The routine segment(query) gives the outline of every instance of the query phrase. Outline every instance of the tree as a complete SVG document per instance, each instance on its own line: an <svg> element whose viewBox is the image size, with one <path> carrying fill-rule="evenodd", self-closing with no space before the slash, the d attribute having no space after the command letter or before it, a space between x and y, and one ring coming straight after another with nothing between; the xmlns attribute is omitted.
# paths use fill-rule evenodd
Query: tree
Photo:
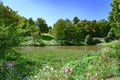
<svg viewBox="0 0 120 80"><path fill-rule="evenodd" d="M48 25L47 24L45 20L41 18L37 18L36 24L39 29L39 34L42 33L48 33L49 31Z"/></svg>
<svg viewBox="0 0 120 80"><path fill-rule="evenodd" d="M39 37L39 33L34 21L32 18L29 18L27 22L28 24L29 31L33 39L33 45L37 44L36 43L37 40L38 42Z"/></svg>
<svg viewBox="0 0 120 80"><path fill-rule="evenodd" d="M78 17L76 15L73 19L73 23L76 24L80 21Z"/></svg>
<svg viewBox="0 0 120 80"><path fill-rule="evenodd" d="M76 26L75 28L75 25L71 24L73 23L68 22L67 21L66 26L64 30L64 42L65 40L64 44L69 45L79 45L80 41L82 40L81 37L81 33L80 28L79 30Z"/></svg>
<svg viewBox="0 0 120 80"><path fill-rule="evenodd" d="M49 26L48 28L49 30L49 34L52 34L52 26Z"/></svg>
<svg viewBox="0 0 120 80"><path fill-rule="evenodd" d="M18 20L19 22L18 17L20 17L17 13L17 11L13 11L12 9L7 6L5 6L2 4L0 4L0 19L2 19L4 23L5 26L8 26L12 23L16 22L17 24Z"/></svg>
<svg viewBox="0 0 120 80"><path fill-rule="evenodd" d="M112 29L114 32L116 36L120 38L120 0L113 0L111 4L112 9L109 14L108 18L111 24L112 28Z"/></svg>
<svg viewBox="0 0 120 80"><path fill-rule="evenodd" d="M17 22L19 22L18 17L20 17L17 13L7 6L5 6L2 4L0 4L0 54L7 54L12 52L10 51L12 51L20 44L21 40L21 35L18 30L19 28L18 27L19 23Z"/></svg>
<svg viewBox="0 0 120 80"><path fill-rule="evenodd" d="M68 21L61 19L59 20L55 23L53 28L55 37L57 41L58 41L63 45L79 45L79 44L81 40L81 32L79 28L78 28L73 24L71 24L73 23Z"/></svg>
<svg viewBox="0 0 120 80"><path fill-rule="evenodd" d="M60 19L54 24L53 29L53 35L54 35L56 40L58 41L59 40L63 40L64 38L64 30L66 25L66 21L62 19Z"/></svg>
<svg viewBox="0 0 120 80"><path fill-rule="evenodd" d="M96 23L98 27L98 31L96 32L100 32L98 34L99 37L106 37L111 28L110 25L110 23L104 19L97 21L97 23Z"/></svg>
<svg viewBox="0 0 120 80"><path fill-rule="evenodd" d="M10 54L13 49L14 51L14 48L18 46L20 44L21 40L21 36L18 31L17 24L15 23L12 24L8 26L3 25L5 24L1 25L0 26L0 54L6 54L10 52Z"/></svg>

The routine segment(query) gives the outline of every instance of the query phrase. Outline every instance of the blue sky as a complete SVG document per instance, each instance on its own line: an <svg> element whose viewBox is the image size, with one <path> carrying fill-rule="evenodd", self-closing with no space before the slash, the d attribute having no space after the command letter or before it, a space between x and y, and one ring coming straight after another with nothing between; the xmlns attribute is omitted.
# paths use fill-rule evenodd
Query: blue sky
<svg viewBox="0 0 120 80"><path fill-rule="evenodd" d="M113 1L111 0L2 0L4 4L5 5L6 5L12 8L13 10L18 11L18 13L22 16L26 17L27 18L32 17L35 21L38 18L42 18L46 20L47 24L51 26L59 19L64 19L68 18L68 19L72 20L74 16L78 16L80 18L78 19L84 20L82 19L92 20L96 19L97 20L103 19L107 19L108 14L111 9L110 4Z"/></svg>

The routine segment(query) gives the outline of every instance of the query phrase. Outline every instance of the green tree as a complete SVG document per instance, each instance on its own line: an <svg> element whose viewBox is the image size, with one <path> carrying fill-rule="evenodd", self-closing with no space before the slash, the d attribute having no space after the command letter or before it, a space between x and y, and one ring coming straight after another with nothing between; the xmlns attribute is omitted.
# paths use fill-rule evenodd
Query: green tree
<svg viewBox="0 0 120 80"><path fill-rule="evenodd" d="M73 23L76 24L80 21L78 17L76 15L73 19Z"/></svg>
<svg viewBox="0 0 120 80"><path fill-rule="evenodd" d="M36 24L39 29L39 34L42 33L48 33L49 31L48 25L47 24L45 20L41 18L37 18Z"/></svg>
<svg viewBox="0 0 120 80"><path fill-rule="evenodd" d="M120 0L113 0L111 4L112 9L109 14L108 18L111 24L112 28L112 29L114 32L116 36L120 38Z"/></svg>
<svg viewBox="0 0 120 80"><path fill-rule="evenodd" d="M10 52L10 54L13 49L14 51L14 48L18 46L20 44L21 40L21 36L18 31L17 28L18 30L17 25L18 24L14 23L8 26L3 25L5 24L1 25L0 26L0 54L6 54Z"/></svg>
<svg viewBox="0 0 120 80"><path fill-rule="evenodd" d="M55 37L55 38L58 42L58 40L63 40L64 38L64 30L66 25L66 21L62 19L60 19L54 24L53 28L53 32L52 32Z"/></svg>
<svg viewBox="0 0 120 80"><path fill-rule="evenodd" d="M87 34L85 27L87 22L87 20L81 20L80 22L76 24L76 27L81 30L82 38L82 42Z"/></svg>
<svg viewBox="0 0 120 80"><path fill-rule="evenodd" d="M48 28L49 30L49 34L52 34L52 26L49 26Z"/></svg>
<svg viewBox="0 0 120 80"><path fill-rule="evenodd" d="M68 22L67 21L66 26L64 30L64 42L65 40L64 44L67 45L79 45L79 44L81 40L81 31L75 27L72 23Z"/></svg>
<svg viewBox="0 0 120 80"><path fill-rule="evenodd" d="M73 23L62 19L59 19L54 25L53 29L56 40L58 41L63 45L79 45L79 44L81 40L81 34L82 36L80 29L78 28L73 24L71 24Z"/></svg>
<svg viewBox="0 0 120 80"><path fill-rule="evenodd" d="M12 9L7 6L5 6L2 4L4 3L0 4L0 54L4 54L11 53L11 51L12 51L20 44L21 40L21 35L19 31L18 25L20 24L18 23L19 21L18 17L21 17L17 14L18 13L12 10Z"/></svg>
<svg viewBox="0 0 120 80"><path fill-rule="evenodd" d="M30 34L32 36L33 40L33 45L35 45L39 38L39 33L34 21L32 18L29 18L28 21L27 21Z"/></svg>
<svg viewBox="0 0 120 80"><path fill-rule="evenodd" d="M98 34L99 37L106 37L111 28L109 22L104 19L97 21L98 31L96 32L100 32Z"/></svg>
<svg viewBox="0 0 120 80"><path fill-rule="evenodd" d="M5 26L8 26L12 23L16 22L16 24L19 20L18 21L19 14L18 16L17 11L13 11L12 9L7 6L5 6L2 4L0 4L0 19L2 19L4 23Z"/></svg>

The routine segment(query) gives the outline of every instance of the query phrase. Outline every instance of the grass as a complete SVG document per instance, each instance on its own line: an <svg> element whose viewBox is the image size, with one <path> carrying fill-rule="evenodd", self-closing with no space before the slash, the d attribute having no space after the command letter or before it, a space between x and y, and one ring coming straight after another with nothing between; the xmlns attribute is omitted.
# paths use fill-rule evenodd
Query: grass
<svg viewBox="0 0 120 80"><path fill-rule="evenodd" d="M87 56L88 53L87 52L83 52L78 50L38 50L36 51L24 52L24 54L22 54L24 58L26 58L33 61L37 62L38 65L39 63L41 67L43 64L48 64L52 66L56 69L60 69L67 63L71 61L73 61L77 60L82 59L83 56Z"/></svg>
<svg viewBox="0 0 120 80"><path fill-rule="evenodd" d="M86 51L86 52L84 51L85 52L78 50L65 50L63 49L55 50L51 49L53 50L45 50L29 51L26 52L25 50L24 53L21 55L25 58L34 62L35 62L37 67L35 73L36 71L35 75L39 75L37 76L38 77L41 79L46 80L51 78L52 76L53 78L53 74L56 75L60 75L55 79L52 80L58 80L58 77L59 79L62 75L62 80L64 80L64 68L65 66L69 66L68 64L70 63L71 65L71 62L75 62L83 59L86 57L93 56L97 54L98 53L96 53L92 51L88 51L90 52ZM54 69L54 71L49 70L51 69L46 68L46 66L50 67ZM42 73L42 76L39 76L41 75ZM36 78L35 80L37 80Z"/></svg>

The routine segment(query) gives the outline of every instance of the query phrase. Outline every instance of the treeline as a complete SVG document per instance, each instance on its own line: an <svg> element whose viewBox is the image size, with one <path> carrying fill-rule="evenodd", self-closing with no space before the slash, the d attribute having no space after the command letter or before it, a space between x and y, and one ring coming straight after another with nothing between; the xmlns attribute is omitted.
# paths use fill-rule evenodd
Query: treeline
<svg viewBox="0 0 120 80"><path fill-rule="evenodd" d="M70 19L65 19L67 20L60 19L54 24L53 29L53 33L57 41L64 45L81 45L81 42L84 42L91 45L95 44L100 42L100 40L94 38L97 37L103 37L106 42L109 42L113 40L120 40L120 8L119 3L120 5L120 0L113 0L111 4L110 4L112 8L110 12L109 13L108 17L108 21L103 19L104 20L95 21L97 20L88 21L90 20L79 20L79 18L78 17L74 17L72 21L68 20Z"/></svg>
<svg viewBox="0 0 120 80"><path fill-rule="evenodd" d="M106 20L102 19L104 20L95 21L97 20L80 20L77 16L75 17L74 17L72 21L68 19L65 20L61 19L60 19L54 24L53 29L53 35L55 36L56 40L60 42L61 44L66 45L80 45L81 42L85 42L88 43L85 41L87 41L86 39L97 37L97 38L106 37L111 28L110 25L110 23ZM91 45L96 43L95 41L95 43L91 41L92 42L87 44L90 44L91 44ZM98 42L101 42L97 40L95 40Z"/></svg>
<svg viewBox="0 0 120 80"><path fill-rule="evenodd" d="M1 44L5 41L6 40L6 43L6 44L11 43L8 45L11 45L15 43L16 41L16 45L18 43L20 43L20 39L17 37L21 36L25 38L29 36L32 37L33 43L33 45L37 43L35 42L40 42L41 35L45 33L48 33L54 36L55 40L62 45L82 45L83 43L84 42L89 45L93 45L100 42L99 38L103 38L106 37L105 40L107 42L112 41L110 40L116 39L115 35L119 36L119 27L117 30L115 26L115 29L112 27L117 25L116 24L116 20L118 20L117 24L119 22L119 14L117 15L118 17L114 16L113 12L116 7L113 7L113 11L112 10L109 17L109 21L108 21L104 19L98 21L94 20L80 20L77 16L72 19L74 20L65 19L67 20L61 19L60 19L52 26L54 27L49 27L45 20L41 18L37 18L37 20L34 20L31 18L28 19L24 17L19 15L17 12L18 11L13 11L10 7L6 6L5 7L1 1L0 4L0 30L1 30L0 34L0 38ZM13 43L8 41L11 40L12 41L11 39L14 39ZM116 1L113 1L113 5L116 5L115 2ZM13 36L14 34L18 35L19 33L19 36ZM116 18L116 19L113 18L117 17ZM113 22L111 21L114 20ZM10 39L8 40L5 39ZM13 37L15 38L12 38Z"/></svg>

